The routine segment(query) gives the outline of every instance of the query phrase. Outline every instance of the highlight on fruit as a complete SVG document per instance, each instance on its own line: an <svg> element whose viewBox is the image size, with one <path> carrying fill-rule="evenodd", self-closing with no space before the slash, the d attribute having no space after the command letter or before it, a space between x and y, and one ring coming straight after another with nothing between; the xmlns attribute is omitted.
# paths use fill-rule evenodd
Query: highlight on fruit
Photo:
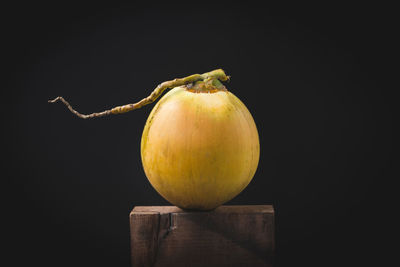
<svg viewBox="0 0 400 267"><path fill-rule="evenodd" d="M141 140L141 154L142 164L146 175L153 188L170 203L183 209L200 210L212 210L230 200L236 196L247 187L255 173L258 165L260 150L258 131L252 115L244 104L221 83L230 79L221 68L201 74L196 74L164 82L158 85L150 95L136 103L119 106L100 112L88 114L82 114L77 111L61 96L49 101L51 103L62 101L72 113L83 119L101 117L109 115L125 113L142 107L153 102L167 89L171 89L156 103L149 116L144 128Z"/></svg>

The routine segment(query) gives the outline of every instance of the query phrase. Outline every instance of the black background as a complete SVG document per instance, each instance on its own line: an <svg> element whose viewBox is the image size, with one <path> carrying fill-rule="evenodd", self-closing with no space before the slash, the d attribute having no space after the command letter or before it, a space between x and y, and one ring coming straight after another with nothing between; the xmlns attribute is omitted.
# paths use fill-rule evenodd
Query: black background
<svg viewBox="0 0 400 267"><path fill-rule="evenodd" d="M242 193L227 204L273 204L276 211L276 266L350 266L381 265L389 259L391 189L389 182L393 179L393 87L387 82L392 72L387 68L392 56L389 50L396 31L391 30L394 20L391 7L362 4L310 4L275 6L203 3L198 5L146 4L77 4L47 3L16 4L3 7L3 64L8 68L2 83L3 123L3 151L6 155L2 178L6 183L3 189L3 238L12 267L33 264L40 266L130 266L128 213L136 205L169 205L149 184L142 169L140 157L140 143L141 133L152 105L123 115L84 121L74 116L61 104L50 105L46 101L61 94L83 113L89 113L136 101L148 95L159 82L221 67L233 78L225 86L245 103L253 115L259 131L261 147L260 163L254 179Z"/></svg>

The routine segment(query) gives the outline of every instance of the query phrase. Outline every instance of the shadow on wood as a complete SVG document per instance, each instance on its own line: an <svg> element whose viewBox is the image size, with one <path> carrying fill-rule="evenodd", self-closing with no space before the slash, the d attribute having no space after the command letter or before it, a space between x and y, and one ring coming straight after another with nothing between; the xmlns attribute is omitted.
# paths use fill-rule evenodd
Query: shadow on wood
<svg viewBox="0 0 400 267"><path fill-rule="evenodd" d="M274 249L274 211L272 205L251 205L249 206L222 206L212 211L205 212L199 211L185 211L173 206L135 207L130 214L132 266L254 266L272 266Z"/></svg>

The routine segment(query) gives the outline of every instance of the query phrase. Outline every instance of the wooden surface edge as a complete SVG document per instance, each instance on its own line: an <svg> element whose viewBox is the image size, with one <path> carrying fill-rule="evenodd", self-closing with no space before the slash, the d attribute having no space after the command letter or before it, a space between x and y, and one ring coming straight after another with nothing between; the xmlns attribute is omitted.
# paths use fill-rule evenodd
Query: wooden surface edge
<svg viewBox="0 0 400 267"><path fill-rule="evenodd" d="M136 206L132 209L131 213L145 213L143 212L152 213L157 213L161 214L170 213L186 213L190 212L199 213L203 212L206 213L246 213L270 213L274 214L275 212L273 205L223 205L211 211L204 211L184 210L179 208L175 206Z"/></svg>

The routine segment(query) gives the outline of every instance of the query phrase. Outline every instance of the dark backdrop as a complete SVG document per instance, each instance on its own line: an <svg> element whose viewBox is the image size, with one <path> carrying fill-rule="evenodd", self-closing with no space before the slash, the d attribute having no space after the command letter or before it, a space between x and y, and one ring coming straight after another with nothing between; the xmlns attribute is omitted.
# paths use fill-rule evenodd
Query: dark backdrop
<svg viewBox="0 0 400 267"><path fill-rule="evenodd" d="M385 69L391 55L388 50L394 33L390 28L394 20L389 7L356 4L273 6L200 4L202 5L110 4L35 3L4 6L2 40L5 45L3 63L7 68L2 84L4 150L7 159L2 172L4 205L2 220L6 225L3 230L12 266L36 265L45 266L130 266L128 213L136 205L169 205L149 184L142 169L140 157L140 137L152 105L124 115L83 121L74 116L61 104L49 105L46 100L59 95L65 96L80 112L88 113L136 101L148 95L159 82L221 67L232 77L227 87L246 104L255 119L260 134L261 152L260 163L254 179L242 193L227 204L273 204L276 211L276 266L356 266L383 263L390 254L386 243L390 236L390 181L392 177L392 88L386 81L391 72Z"/></svg>

